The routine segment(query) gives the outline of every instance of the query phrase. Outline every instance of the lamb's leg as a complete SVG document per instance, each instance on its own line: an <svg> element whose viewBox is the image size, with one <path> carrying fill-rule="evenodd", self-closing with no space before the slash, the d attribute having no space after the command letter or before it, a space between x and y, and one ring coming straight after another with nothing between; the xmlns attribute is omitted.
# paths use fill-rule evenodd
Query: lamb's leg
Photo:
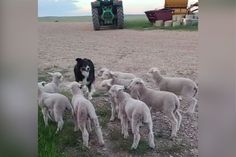
<svg viewBox="0 0 236 157"><path fill-rule="evenodd" d="M58 124L57 127L56 134L60 131L62 130L64 123L64 121L62 119L56 123Z"/></svg>
<svg viewBox="0 0 236 157"><path fill-rule="evenodd" d="M177 135L178 126L178 122L173 112L169 112L168 114L167 112L167 117L170 119L172 127L171 137L176 137Z"/></svg>
<svg viewBox="0 0 236 157"><path fill-rule="evenodd" d="M57 127L56 134L60 131L62 130L64 124L63 117L63 112L62 114L60 110L56 110L55 108L54 113L55 120L57 123Z"/></svg>
<svg viewBox="0 0 236 157"><path fill-rule="evenodd" d="M124 120L122 115L120 120L121 124L121 132L123 136L124 133ZM119 114L121 114L120 111Z"/></svg>
<svg viewBox="0 0 236 157"><path fill-rule="evenodd" d="M83 124L79 124L80 129L82 133L83 145L86 147L88 147L89 136L88 132L86 128L86 122L81 123Z"/></svg>
<svg viewBox="0 0 236 157"><path fill-rule="evenodd" d="M76 116L76 114L73 115L74 127L74 132L78 131L79 127L78 129L78 124Z"/></svg>
<svg viewBox="0 0 236 157"><path fill-rule="evenodd" d="M87 126L88 132L91 132L92 130L91 125L91 121L89 117L87 121Z"/></svg>
<svg viewBox="0 0 236 157"><path fill-rule="evenodd" d="M136 123L138 122L134 119L135 120L132 120L131 124L132 122L131 126L132 124L132 129L134 136L133 143L131 147L131 149L136 149L138 146L140 139L139 127L140 127L139 123Z"/></svg>
<svg viewBox="0 0 236 157"><path fill-rule="evenodd" d="M149 132L149 137L148 135L149 141L149 145L151 148L155 148L154 138L153 129L153 124L151 120L148 124Z"/></svg>
<svg viewBox="0 0 236 157"><path fill-rule="evenodd" d="M95 92L95 88L93 83L89 85L88 86L89 91L88 95L88 99L91 100L92 98L93 93Z"/></svg>
<svg viewBox="0 0 236 157"><path fill-rule="evenodd" d="M94 123L95 131L97 135L99 144L102 146L104 145L103 135L102 134L101 127L100 126L97 118L93 118L95 119L92 119L93 123Z"/></svg>
<svg viewBox="0 0 236 157"><path fill-rule="evenodd" d="M182 120L182 116L179 111L178 109L176 112L176 114L178 118L178 126L177 130L179 130L181 125Z"/></svg>
<svg viewBox="0 0 236 157"><path fill-rule="evenodd" d="M111 106L111 114L110 121L114 121L115 119L115 104L113 103L115 103L113 98L110 96L111 104L110 102Z"/></svg>
<svg viewBox="0 0 236 157"><path fill-rule="evenodd" d="M195 112L195 108L197 103L197 99L193 97L192 99L191 97L190 106L187 111L188 113L193 114Z"/></svg>
<svg viewBox="0 0 236 157"><path fill-rule="evenodd" d="M125 117L123 121L124 125L123 123L124 127L124 139L127 139L129 135L128 134L128 119L126 118Z"/></svg>
<svg viewBox="0 0 236 157"><path fill-rule="evenodd" d="M43 107L41 110L43 115L45 127L49 126L48 125L48 112L47 108Z"/></svg>

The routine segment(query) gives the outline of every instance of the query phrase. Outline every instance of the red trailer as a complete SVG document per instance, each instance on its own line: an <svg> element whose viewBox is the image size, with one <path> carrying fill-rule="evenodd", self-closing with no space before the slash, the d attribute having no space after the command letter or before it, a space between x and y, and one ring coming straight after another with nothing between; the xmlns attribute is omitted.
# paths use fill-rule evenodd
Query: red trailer
<svg viewBox="0 0 236 157"><path fill-rule="evenodd" d="M146 11L145 13L147 17L151 23L155 23L155 21L160 20L166 21L171 20L172 20L172 15L174 11L175 10L169 9L163 8L165 9L154 10Z"/></svg>

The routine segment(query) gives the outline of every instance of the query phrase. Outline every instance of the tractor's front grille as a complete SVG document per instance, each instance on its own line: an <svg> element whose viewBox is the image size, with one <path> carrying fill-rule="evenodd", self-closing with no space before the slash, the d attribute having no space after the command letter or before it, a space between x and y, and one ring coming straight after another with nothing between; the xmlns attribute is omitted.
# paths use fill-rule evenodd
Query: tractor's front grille
<svg viewBox="0 0 236 157"><path fill-rule="evenodd" d="M103 16L105 20L106 19L112 19L113 16L112 16L111 12L105 12Z"/></svg>

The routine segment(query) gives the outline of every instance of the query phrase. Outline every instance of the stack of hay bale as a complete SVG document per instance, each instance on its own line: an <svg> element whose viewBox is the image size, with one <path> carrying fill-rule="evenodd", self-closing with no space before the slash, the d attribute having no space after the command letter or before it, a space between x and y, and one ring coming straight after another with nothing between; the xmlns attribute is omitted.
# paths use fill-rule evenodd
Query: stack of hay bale
<svg viewBox="0 0 236 157"><path fill-rule="evenodd" d="M182 25L186 26L193 25L197 25L198 23L198 13L194 13L196 14L182 15L174 15L172 16L172 20L165 21L161 20L157 20L154 25L158 27L163 27L161 26L168 27L177 27Z"/></svg>
<svg viewBox="0 0 236 157"><path fill-rule="evenodd" d="M192 14L186 15L186 16L183 20L183 25L186 25L184 26L189 25L197 25L198 23L198 18L199 20L198 15L198 13L194 13L196 14Z"/></svg>
<svg viewBox="0 0 236 157"><path fill-rule="evenodd" d="M173 27L177 27L181 25L183 22L184 15L173 15L172 18L173 23Z"/></svg>

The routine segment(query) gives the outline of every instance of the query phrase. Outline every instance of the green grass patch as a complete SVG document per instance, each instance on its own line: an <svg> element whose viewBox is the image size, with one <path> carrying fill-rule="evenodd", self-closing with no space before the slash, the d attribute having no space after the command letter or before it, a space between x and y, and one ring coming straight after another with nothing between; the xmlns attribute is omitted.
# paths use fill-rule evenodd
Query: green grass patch
<svg viewBox="0 0 236 157"><path fill-rule="evenodd" d="M124 139L122 133L121 135L121 130L113 129L115 130L110 131L110 137L109 137L112 143L112 150L115 152L128 152L129 154L136 155L143 155L152 150L149 146L147 141L145 141L141 139L139 143L138 148L135 150L131 150L131 148L133 141L133 136L131 133L128 138L129 139Z"/></svg>
<svg viewBox="0 0 236 157"><path fill-rule="evenodd" d="M140 30L147 29L154 29L153 25L148 21L146 20L130 20L132 21L126 20L124 26L124 28L129 29L136 29Z"/></svg>
<svg viewBox="0 0 236 157"><path fill-rule="evenodd" d="M100 91L95 91L97 92L93 93L93 97L102 97L106 96L106 94L105 96L106 92Z"/></svg>
<svg viewBox="0 0 236 157"><path fill-rule="evenodd" d="M99 122L102 127L105 128L106 128L108 123L109 123L110 115L110 109L109 111L108 107L103 106L101 107L96 107L96 112L99 118Z"/></svg>
<svg viewBox="0 0 236 157"><path fill-rule="evenodd" d="M166 30L187 31L198 31L198 26L196 25L188 26L170 27L157 27L152 25L149 21L145 14L142 14L138 15L125 15L124 17L125 21L124 26L125 29L144 30L153 30L157 29ZM92 22L92 20L91 16L68 16L66 17L39 17L38 20L40 22Z"/></svg>
<svg viewBox="0 0 236 157"><path fill-rule="evenodd" d="M47 73L49 72L59 72L65 77L66 77L65 74L69 72L68 69L63 69L55 65L54 66L46 68L42 70L38 70L38 82L43 81L50 82L52 80L52 76Z"/></svg>
<svg viewBox="0 0 236 157"><path fill-rule="evenodd" d="M82 136L80 131L75 132L73 131L74 125L72 121L65 121L64 126L62 131L57 134L55 134L56 128L57 128L57 124L52 122L50 122L48 127L44 126L43 118L42 114L39 108L38 119L38 153L39 157L69 157L73 156L84 157L94 157L101 156L101 154L93 150L90 150L84 147L82 143Z"/></svg>

